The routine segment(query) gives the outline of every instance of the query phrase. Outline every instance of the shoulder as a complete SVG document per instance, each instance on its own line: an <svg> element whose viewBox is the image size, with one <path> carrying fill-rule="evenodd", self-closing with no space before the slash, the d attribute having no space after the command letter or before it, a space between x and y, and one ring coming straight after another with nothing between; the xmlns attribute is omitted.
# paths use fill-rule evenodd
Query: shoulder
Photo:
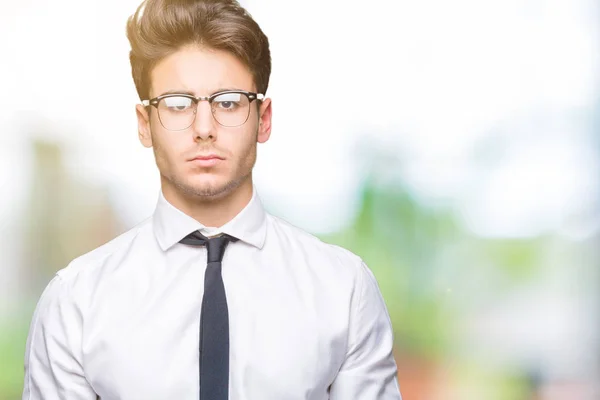
<svg viewBox="0 0 600 400"><path fill-rule="evenodd" d="M362 268L366 266L361 257L350 250L341 246L335 244L329 243L281 218L268 214L269 223L273 234L277 239L277 245L283 247L291 253L298 251L304 253L309 259L316 260L324 260L326 265L330 265L338 269L351 270L356 274L360 274Z"/></svg>
<svg viewBox="0 0 600 400"><path fill-rule="evenodd" d="M281 252L286 261L294 270L294 277L302 276L302 283L312 282L319 288L318 292L327 297L327 301L337 304L341 301L345 310L349 304L354 311L379 313L386 310L377 279L362 257L350 250L341 246L326 242L298 227L278 217L270 216L271 231L267 234L273 236L269 241L269 245L279 246L272 251Z"/></svg>
<svg viewBox="0 0 600 400"><path fill-rule="evenodd" d="M142 234L151 233L152 218L148 218L137 225L104 244L74 259L65 267L55 274L65 283L72 283L83 272L93 272L101 266L105 260L121 252L130 247L133 242Z"/></svg>

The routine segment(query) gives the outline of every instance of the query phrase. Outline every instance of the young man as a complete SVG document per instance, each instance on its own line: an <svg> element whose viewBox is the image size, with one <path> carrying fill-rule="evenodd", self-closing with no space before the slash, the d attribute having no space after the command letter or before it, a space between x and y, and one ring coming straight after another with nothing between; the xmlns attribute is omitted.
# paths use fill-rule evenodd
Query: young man
<svg viewBox="0 0 600 400"><path fill-rule="evenodd" d="M258 143L266 143L271 133L272 102L265 96L271 68L268 40L254 20L233 0L146 0L128 22L133 79L143 104L136 106L141 144L153 149L161 180L161 189L153 216L110 242L78 258L56 274L43 293L34 314L27 343L23 399L114 400L187 399L230 400L400 400L392 349L392 327L374 276L362 260L348 250L325 243L265 211L251 179Z"/></svg>

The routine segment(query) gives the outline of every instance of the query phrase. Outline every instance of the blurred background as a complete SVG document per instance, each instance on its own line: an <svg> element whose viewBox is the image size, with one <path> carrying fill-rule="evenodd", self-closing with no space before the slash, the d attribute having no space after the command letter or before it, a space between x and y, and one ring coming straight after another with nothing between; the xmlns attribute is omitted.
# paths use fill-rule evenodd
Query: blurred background
<svg viewBox="0 0 600 400"><path fill-rule="evenodd" d="M600 400L600 83L599 79L600 3L592 0L437 0L305 1L242 0L270 39L274 69L268 94L274 101L272 140L260 146L254 179L267 210L326 240L346 247L363 257L378 279L393 321L401 388L405 400ZM0 347L0 400L21 398L25 342L34 306L52 275L76 257L108 241L152 214L159 192L159 178L151 152L138 143L134 106L138 101L130 73L124 24L139 0L26 0L1 3L0 11Z"/></svg>

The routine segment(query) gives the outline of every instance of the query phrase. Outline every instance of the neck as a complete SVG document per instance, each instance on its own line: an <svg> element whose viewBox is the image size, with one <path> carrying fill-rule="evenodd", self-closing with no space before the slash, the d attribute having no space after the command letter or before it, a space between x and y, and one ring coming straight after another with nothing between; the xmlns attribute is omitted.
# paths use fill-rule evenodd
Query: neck
<svg viewBox="0 0 600 400"><path fill-rule="evenodd" d="M215 196L200 196L184 193L180 190L165 182L164 178L161 178L161 186L165 199L175 207L189 216L193 218L205 226L212 227L221 227L231 220L244 209L251 199L253 190L252 178L251 175L238 186L222 194Z"/></svg>

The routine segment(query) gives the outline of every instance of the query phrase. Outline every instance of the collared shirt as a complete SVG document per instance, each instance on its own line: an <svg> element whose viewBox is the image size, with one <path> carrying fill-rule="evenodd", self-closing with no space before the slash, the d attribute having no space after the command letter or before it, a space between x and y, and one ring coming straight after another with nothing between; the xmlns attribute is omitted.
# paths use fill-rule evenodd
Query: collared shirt
<svg viewBox="0 0 600 400"><path fill-rule="evenodd" d="M229 308L230 344L229 399L237 400L400 400L397 369L392 353L393 335L389 316L375 278L362 259L344 248L326 243L265 211L254 186L252 199L236 217L218 229L207 228L166 201L161 191L154 215L115 239L76 259L55 275L42 294L34 313L26 346L23 399L108 400L197 400L199 396L199 324L207 255L205 247L186 246L178 241L197 229L207 236L223 232L240 239L228 245L222 263L222 273Z"/></svg>

